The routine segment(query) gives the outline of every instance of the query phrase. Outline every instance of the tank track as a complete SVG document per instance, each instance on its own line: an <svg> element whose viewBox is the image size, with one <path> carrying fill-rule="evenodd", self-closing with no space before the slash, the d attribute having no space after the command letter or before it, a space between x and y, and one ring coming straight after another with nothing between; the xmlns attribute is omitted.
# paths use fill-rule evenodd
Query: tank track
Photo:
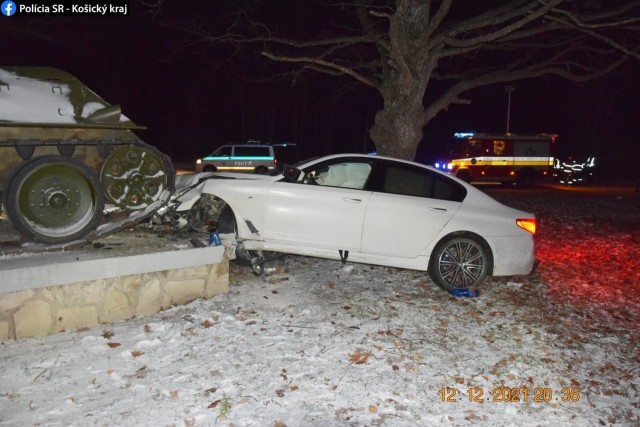
<svg viewBox="0 0 640 427"><path fill-rule="evenodd" d="M99 213L99 221L93 230L78 238L73 238L57 243L49 243L31 239L5 215L7 208L6 196L2 206L2 216L0 216L0 256L47 252L65 251L84 246L96 240L134 226L168 204L175 190L175 171L169 158L153 147L139 140L132 144L113 144L111 152L99 166L100 174L96 193L100 192L100 198L105 200L104 207ZM40 161L46 167L52 162L65 158L65 162L73 161L63 156L42 156L27 160ZM55 187L47 178L42 180L43 192ZM51 210L48 205L41 211L48 215ZM33 140L34 146L52 145L43 143L39 145ZM35 217L37 211L29 213ZM145 157L152 160L145 162ZM36 185L36 191L41 189Z"/></svg>
<svg viewBox="0 0 640 427"><path fill-rule="evenodd" d="M56 244L49 244L29 242L22 242L23 239L0 243L0 256L35 253L65 251L84 246L96 240L134 226L147 218L154 213L158 209L167 203L171 193L167 193L167 198L159 200L150 205L142 211L133 212L124 218L119 219L103 224L84 238L64 243ZM122 211L118 211L110 212L106 208L107 216L116 217L125 213Z"/></svg>

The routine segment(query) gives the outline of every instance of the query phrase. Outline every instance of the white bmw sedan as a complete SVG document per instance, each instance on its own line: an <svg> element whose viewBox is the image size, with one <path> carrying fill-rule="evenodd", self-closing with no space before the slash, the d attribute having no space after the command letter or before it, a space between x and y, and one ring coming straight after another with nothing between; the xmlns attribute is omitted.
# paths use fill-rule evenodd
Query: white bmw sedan
<svg viewBox="0 0 640 427"><path fill-rule="evenodd" d="M536 263L533 236L536 226L535 215L507 207L465 182L428 166L386 157L355 154L339 154L312 160L298 166L285 168L282 174L274 176L261 176L227 173L215 173L192 190L213 200L218 208L218 229L221 234L235 234L237 244L236 253L241 260L255 260L263 250L427 271L435 283L446 289L479 287L488 276L526 275L532 272ZM186 202L178 210L190 209L194 204Z"/></svg>

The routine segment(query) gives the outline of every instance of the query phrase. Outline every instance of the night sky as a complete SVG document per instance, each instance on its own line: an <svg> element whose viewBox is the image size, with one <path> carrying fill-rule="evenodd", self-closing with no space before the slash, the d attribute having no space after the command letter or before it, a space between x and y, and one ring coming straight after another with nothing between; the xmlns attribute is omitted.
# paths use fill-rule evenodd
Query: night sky
<svg viewBox="0 0 640 427"><path fill-rule="evenodd" d="M147 126L148 130L138 132L143 140L160 148L178 162L189 162L225 143L256 139L271 143L294 142L298 144L300 158L336 152L364 152L374 147L366 134L381 103L379 96L371 90L361 87L344 92L344 88L350 81L317 74L296 81L267 79L275 66L255 53L233 58L229 49L202 45L183 46L184 33L162 25L162 20L154 20L137 1L131 1L129 17L38 18L0 17L0 65L31 65L59 67L75 75L110 103L121 105L124 113L138 124ZM605 78L581 86L554 77L514 82L510 128L513 133L559 133L557 150L560 156L599 155L604 174L615 178L632 177L639 160L628 161L640 155L640 141L635 128L640 120L640 61L631 58L619 71ZM505 84L477 89L467 94L471 106L452 106L428 125L416 158L429 162L439 147L456 131L504 132L506 128L507 96ZM190 2L173 2L173 7L184 7L180 13L187 20L191 14L215 29L228 2L212 1L203 6L192 6ZM271 21L285 15L285 11L274 9Z"/></svg>

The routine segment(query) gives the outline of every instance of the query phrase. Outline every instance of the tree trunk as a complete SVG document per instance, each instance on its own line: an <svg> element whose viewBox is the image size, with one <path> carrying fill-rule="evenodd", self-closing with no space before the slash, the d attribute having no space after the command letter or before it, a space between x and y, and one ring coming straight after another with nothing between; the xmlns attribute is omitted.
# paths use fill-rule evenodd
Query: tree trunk
<svg viewBox="0 0 640 427"><path fill-rule="evenodd" d="M417 148L422 138L425 116L422 100L425 92L425 82L404 78L393 82L381 91L384 102L383 109L376 113L374 124L369 133L375 145L377 154L392 157L408 160L414 160Z"/></svg>

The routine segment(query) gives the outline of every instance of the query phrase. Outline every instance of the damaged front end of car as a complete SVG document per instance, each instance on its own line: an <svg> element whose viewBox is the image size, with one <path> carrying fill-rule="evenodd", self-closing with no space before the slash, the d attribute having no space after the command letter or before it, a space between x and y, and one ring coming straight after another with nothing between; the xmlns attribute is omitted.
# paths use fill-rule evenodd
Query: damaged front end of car
<svg viewBox="0 0 640 427"><path fill-rule="evenodd" d="M191 239L192 244L199 246L206 246L212 233L217 233L225 250L226 257L240 265L250 266L256 275L262 275L265 271L264 263L271 259L264 256L263 252L259 250L247 250L242 240L238 238L236 219L231 209L225 201L211 194L203 192L203 188L206 182L213 179L235 179L227 174L205 172L201 173L180 175L176 177L176 192L169 204L160 210L156 214L149 222L148 226L158 229L169 227L176 232L194 233L203 237ZM245 221L246 225L253 234L259 236L259 232L250 221Z"/></svg>

